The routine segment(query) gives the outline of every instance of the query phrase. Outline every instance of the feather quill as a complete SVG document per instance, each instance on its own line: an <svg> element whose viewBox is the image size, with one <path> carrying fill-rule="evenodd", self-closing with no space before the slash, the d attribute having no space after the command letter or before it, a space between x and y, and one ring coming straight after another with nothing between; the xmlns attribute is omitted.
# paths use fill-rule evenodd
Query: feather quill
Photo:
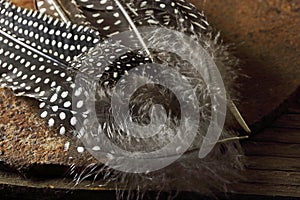
<svg viewBox="0 0 300 200"><path fill-rule="evenodd" d="M90 24L100 32L101 36L105 37L109 37L128 30L134 29L137 36L144 49L147 53L149 57L153 60L151 54L141 38L138 32L135 28L137 26L163 26L189 34L196 38L201 43L207 39L207 38L212 36L212 30L203 13L201 13L191 4L186 1L177 0L159 1L147 1L143 0L135 1L125 0L119 1L101 0L103 1L91 0L73 0L74 5ZM223 70L223 77L226 81L227 90L230 95L235 98L237 92L234 89L234 80L236 79L236 75L232 73L232 69L228 67L228 70ZM241 126L247 133L251 133L250 129L237 108L233 101L230 98L228 108ZM207 42L209 43L203 44L211 54L223 54L224 50L217 52L213 52L218 44L215 44ZM62 8L67 8L67 5L62 5L66 2L61 3ZM216 57L216 62L218 62L219 57ZM209 40L213 41L213 38L208 39Z"/></svg>
<svg viewBox="0 0 300 200"><path fill-rule="evenodd" d="M65 134L67 124L75 127L77 119L84 117L81 113L75 113L72 109L72 103L79 106L79 102L72 102L72 92L77 89L74 78L77 73L88 75L98 78L100 83L113 86L128 70L135 68L141 64L151 62L149 58L132 51L125 52L126 56L111 60L115 53L109 54L102 53L116 45L122 49L122 45L116 43L100 42L103 37L109 37L132 28L128 21L114 1L100 0L79 0L71 3L77 3L79 11L99 32L84 26L73 25L36 12L18 8L4 1L0 0L0 20L1 34L0 41L1 77L0 82L2 86L12 88L17 95L29 96L40 101L41 117L47 120L49 126L59 125L61 134ZM223 191L224 185L230 181L232 177L227 177L228 173L235 177L234 167L239 164L238 156L240 152L235 143L217 145L215 149L208 157L203 160L193 157L186 156L180 160L172 167L151 174L133 175L115 172L104 168L100 171L106 173L109 182L115 173L121 180L121 184L128 182L127 188L147 190L149 185L161 190L161 183L170 184L165 189L193 190L204 193L212 188ZM138 26L165 26L189 34L202 43L211 56L219 55L216 60L223 61L224 48L217 48L218 44L213 39L211 29L203 14L188 2L180 0L154 1L134 1L125 0L121 2L134 23ZM90 71L82 65L88 58L97 59L99 66L103 65L107 67L104 74L99 74L96 66ZM106 117L104 123L112 140L122 138L114 127L110 127ZM65 10L64 17L56 15L65 20L69 19L75 22L78 20L69 16L74 14L66 7L66 2L57 0ZM225 77L229 74L226 70L234 71L229 64L226 69L222 69ZM120 141L125 147L131 145L130 141ZM223 139L232 134L224 130ZM181 60L173 60L176 66L182 64ZM96 167L89 171L88 177L94 174ZM86 177L82 174L75 178L79 181ZM83 99L87 98L83 92L79 92ZM195 188L196 184L202 181L201 186ZM153 57L159 61L159 53ZM192 74L190 78L197 78L197 74ZM232 85L231 81L227 83L228 89ZM175 58L168 55L162 58ZM180 179L187 176L188 180ZM117 189L121 186L116 184Z"/></svg>
<svg viewBox="0 0 300 200"><path fill-rule="evenodd" d="M14 91L16 95L27 96L39 100L43 106L48 101L47 107L53 110L53 106L51 102L51 95L62 88L68 88L73 83L72 81L76 71L70 65L70 61L93 46L100 42L100 38L98 33L90 28L62 22L52 17L44 15L35 11L22 9L2 0L0 2L0 13L1 17L0 24L0 51L1 55L0 60L0 80L1 86L10 88ZM52 120L50 120L48 125L52 125ZM43 112L41 115L44 116Z"/></svg>

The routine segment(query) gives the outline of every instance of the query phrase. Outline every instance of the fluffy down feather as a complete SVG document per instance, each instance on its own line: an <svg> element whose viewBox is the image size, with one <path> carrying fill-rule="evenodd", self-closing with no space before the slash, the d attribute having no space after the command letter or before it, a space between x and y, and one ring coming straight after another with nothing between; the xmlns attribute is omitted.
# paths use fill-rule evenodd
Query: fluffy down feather
<svg viewBox="0 0 300 200"><path fill-rule="evenodd" d="M40 101L41 117L46 119L49 126L60 125L60 133L64 134L69 126L73 127L77 139L82 140L88 131L94 131L95 123L100 122L101 134L105 134L111 141L128 151L152 151L170 142L170 136L174 136L174 132L167 132L152 138L137 140L131 137L124 130L115 125L109 104L111 100L114 86L132 69L139 69L139 65L153 62L178 71L187 78L196 93L201 110L199 114L201 119L199 128L196 134L196 139L186 154L168 167L152 172L135 174L116 171L107 167L102 167L103 163L87 163L89 167L74 176L77 183L91 176L96 177L100 174L104 175L100 181L113 184L122 197L122 188L143 193L148 190L164 191L179 190L192 191L212 195L218 192L227 192L226 186L238 178L238 170L241 166L240 159L241 151L238 142L217 144L209 155L202 159L197 158L198 148L202 141L212 116L209 92L208 88L213 86L206 85L198 72L187 61L182 59L183 55L155 49L161 38L150 38L147 42L151 47L152 59L140 51L125 47L128 41L115 41L108 39L133 28L128 19L114 1L106 1L80 0L75 2L87 21L100 32L94 31L87 27L63 23L48 16L14 7L1 0L1 28L2 32L1 49L1 85L14 89L18 95L30 96ZM120 2L135 26L164 27L184 33L193 39L194 43L201 45L215 62L223 78L227 92L234 97L236 93L235 80L238 75L237 60L228 56L227 48L221 45L217 36L213 34L212 29L201 12L188 2L181 0L157 1L136 1L124 0ZM152 104L162 104L167 111L166 119L172 130L178 126L181 114L178 102L170 90L154 85L149 85L142 88L132 97L130 106L134 121L144 125L149 124L151 116L150 112ZM89 87L91 80L97 82L95 99L84 91L80 91L81 85L75 84L79 74ZM94 103L98 109L96 121L91 117L88 109L84 110L81 105L81 101L74 101L73 96L77 93L80 100ZM39 38L33 39L30 32L20 32L20 29L29 29L36 24L44 26L41 30L49 29L54 31L44 31L42 40L37 30L32 29L32 34ZM15 60L21 63L8 63L6 57L12 56L12 51L5 50L7 46L17 50L20 45L20 51L15 54ZM21 57L28 60L30 55L37 55L43 63L26 64ZM224 128L221 138L227 138L236 134ZM19 16L21 25L10 21L10 15ZM97 153L102 147L92 146L89 150ZM100 152L113 157L119 157L111 152ZM29 48L32 52L26 55L26 50L22 53L22 48ZM111 51L116 49L124 52L119 57L116 52ZM42 52L50 45L56 49ZM172 82L178 85L179 90L183 90L180 83ZM130 86L138 83L138 78L137 81L130 82ZM187 119L186 127L192 126ZM54 41L47 45L46 39ZM35 88L30 87L33 83L38 84ZM124 123L125 130L129 125ZM9 39L14 46L9 45ZM154 131L149 127L148 132ZM29 23L22 23L25 19ZM51 71L51 77L47 71ZM190 49L192 54L194 50Z"/></svg>

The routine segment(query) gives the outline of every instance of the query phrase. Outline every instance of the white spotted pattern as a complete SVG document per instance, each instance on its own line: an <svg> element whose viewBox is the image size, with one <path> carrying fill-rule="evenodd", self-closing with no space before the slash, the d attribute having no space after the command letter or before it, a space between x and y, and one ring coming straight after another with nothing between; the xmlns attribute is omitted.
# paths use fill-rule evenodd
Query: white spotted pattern
<svg viewBox="0 0 300 200"><path fill-rule="evenodd" d="M131 29L130 25L118 7L110 0L86 0L64 1L69 5L60 5L66 9L73 12L66 12L71 21L81 24L90 24L100 32L97 32L85 26L59 21L60 16L51 1L37 0L37 6L41 13L16 7L4 1L0 0L0 26L2 31L13 38L0 34L0 83L2 87L12 88L17 95L29 96L40 101L41 118L46 119L48 126L59 126L59 134L64 135L70 126L76 126L88 112L84 106L84 101L88 98L81 87L75 84L74 79L77 72L90 76L98 78L103 87L111 87L129 70L142 64L150 62L149 58L143 56L136 52L124 51L122 44L116 49L116 44L100 43L99 36L108 37ZM120 0L128 13L137 26L163 26L198 36L209 33L211 29L203 14L196 9L193 5L184 0ZM87 60L94 65L87 68L82 67L82 62ZM77 97L78 102L72 102L72 93ZM77 151L81 153L85 151L83 147L78 147ZM92 150L99 151L100 147L95 146ZM79 112L72 111L74 105ZM124 55L120 56L115 56L123 51ZM101 68L105 69L105 73L100 73ZM52 17L42 14L48 12Z"/></svg>
<svg viewBox="0 0 300 200"><path fill-rule="evenodd" d="M69 20L77 24L90 25L90 24L86 19L82 12L78 7L75 1L71 0L67 1L62 1L62 2L55 0L55 2L52 0L36 0L36 6L41 13L50 15L57 18L62 18L61 13L62 11L64 16L67 16L68 20ZM59 7L59 6L63 8L58 10L57 11L57 7ZM70 12L65 12L63 11L67 10Z"/></svg>
<svg viewBox="0 0 300 200"><path fill-rule="evenodd" d="M99 34L95 31L87 27L64 23L59 20L31 10L22 9L2 0L0 0L0 82L0 86L12 88L16 95L32 97L40 101L41 117L46 120L49 126L61 126L60 130L60 134L64 134L66 131L64 120L73 117L70 108L71 105L61 99L65 99L70 102L70 86L73 82L74 77L76 70L70 68L69 63L77 56L100 42Z"/></svg>
<svg viewBox="0 0 300 200"><path fill-rule="evenodd" d="M120 0L126 11L137 26L159 25L164 26L188 33L197 35L211 31L211 29L203 13L199 12L192 4L185 0L134 0L136 1L128 0ZM110 36L130 29L130 25L114 1L84 0L76 0L76 2L88 21L95 27L97 28L102 36Z"/></svg>

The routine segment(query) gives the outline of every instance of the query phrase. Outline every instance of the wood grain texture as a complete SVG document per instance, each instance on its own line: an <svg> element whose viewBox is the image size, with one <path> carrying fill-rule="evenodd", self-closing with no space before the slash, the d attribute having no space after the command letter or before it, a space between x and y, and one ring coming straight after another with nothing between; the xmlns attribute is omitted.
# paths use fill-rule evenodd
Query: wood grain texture
<svg viewBox="0 0 300 200"><path fill-rule="evenodd" d="M297 112L300 110L299 97L300 93L298 90L298 95L296 95L294 100L285 113L276 120L274 122L270 127L256 135L249 141L244 141L243 146L246 154L243 158L246 164L246 168L244 172L244 181L237 185L232 185L236 193L261 195L268 196L273 196L275 195L289 197L300 197L299 189L300 181L299 177L300 167L300 129L299 125L300 119L300 113Z"/></svg>
<svg viewBox="0 0 300 200"><path fill-rule="evenodd" d="M266 184L246 183L241 183L234 185L235 191L233 192L238 194L257 195L262 195L262 197L256 199L268 199L268 197L271 199L276 199L280 197L288 197L285 199L289 200L296 199L296 197L300 197L300 193L299 186L289 185L282 185L279 183L275 185L271 183L272 184Z"/></svg>
<svg viewBox="0 0 300 200"><path fill-rule="evenodd" d="M285 115L284 115L277 120L273 125L274 127L287 128L294 129L298 129L299 133L300 125L300 114L287 114Z"/></svg>
<svg viewBox="0 0 300 200"><path fill-rule="evenodd" d="M285 171L300 172L300 159L298 158L281 157L267 156L246 156L242 159L244 159L246 166L247 169L270 170L279 171Z"/></svg>
<svg viewBox="0 0 300 200"><path fill-rule="evenodd" d="M243 146L245 150L246 155L254 155L267 156L286 157L299 158L300 160L300 144L287 144L283 143L267 142L256 142L251 141L243 143Z"/></svg>
<svg viewBox="0 0 300 200"><path fill-rule="evenodd" d="M204 8L212 25L222 32L225 39L228 43L235 43L237 48L236 55L242 59L243 67L243 72L251 77L242 80L242 99L239 104L243 115L249 123L255 123L269 114L299 86L300 44L299 25L300 21L299 8L299 1L295 0L286 1L272 0L255 0L251 1L245 0L211 0L204 3L200 0L192 0L200 9ZM240 183L231 185L231 189L238 194L270 196L280 196L289 198L300 197L300 101L299 97L288 107L287 111L268 127L242 144L246 154L243 158L245 162L244 180ZM50 164L60 164L71 155L63 151L64 140L50 134L52 130L47 129L32 111L34 104L28 103L28 99L13 97L8 90L0 90L3 96L1 100L0 113L2 126L10 123L10 129L0 130L2 136L7 136L9 140L0 149L0 154L5 156L3 160L12 165L17 165L16 161L22 164L16 167L28 167L32 169L37 165L43 174L56 169ZM14 173L10 174L0 173L0 188L12 188L14 194L28 195L32 191L39 195L40 200L47 197L40 195L41 191L53 191L53 196L57 196L59 192L63 195L77 191L85 193L89 196L95 193L95 199L105 196L113 188L105 187L85 187L90 183L84 183L75 188L71 180L61 179L50 180L46 179L37 181L27 179ZM30 8L35 8L32 0L12 0L15 4ZM21 125L29 130L22 132L16 128ZM33 170L32 176L36 176L36 170ZM32 139L29 132L36 137ZM10 144L10 148L4 146ZM29 146L33 142L34 146Z"/></svg>

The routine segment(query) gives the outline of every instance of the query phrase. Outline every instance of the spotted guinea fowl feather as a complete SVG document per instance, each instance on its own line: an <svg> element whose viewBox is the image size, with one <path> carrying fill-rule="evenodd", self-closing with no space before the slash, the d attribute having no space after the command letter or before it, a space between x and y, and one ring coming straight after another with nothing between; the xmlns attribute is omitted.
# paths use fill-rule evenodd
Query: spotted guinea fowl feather
<svg viewBox="0 0 300 200"><path fill-rule="evenodd" d="M163 2L159 1L131 1L127 0L121 2L132 21L138 26L143 26L156 25L165 26L185 32L188 31L199 34L204 33L209 30L209 26L205 19L204 15L197 10L193 5L185 1L179 1L179 0ZM102 37L110 37L121 32L131 30L132 27L122 11L115 1L111 1L103 0L99 1L89 0L79 0L75 2L83 14L93 27L97 29ZM74 126L77 120L75 116L66 117L65 110L70 110L72 107L72 101L70 91L68 96L64 98L60 98L62 93L66 94L66 90L59 87L59 90L52 93L49 97L50 99L60 101L58 102L54 101L47 104L42 104L42 117L46 119L52 125L56 122L63 124L63 119L73 126ZM143 64L145 62L149 62L149 58L143 57L144 60L138 59L137 55L132 57L136 60L135 61L129 60L130 61L118 60L105 67L109 70L105 72L108 78L106 82L110 84L123 75L125 71L130 69L126 65L137 66L137 63ZM59 1L62 8L66 8L65 1ZM105 62L110 58L103 58L100 64L104 66ZM182 27L189 27L189 30L182 29ZM116 62L122 63L119 66ZM198 18L198 23L196 23L196 18ZM40 6L39 9L45 9ZM47 10L51 10L49 6ZM75 106L78 102L74 102ZM73 66L75 63L71 63ZM62 129L65 130L64 126Z"/></svg>
<svg viewBox="0 0 300 200"><path fill-rule="evenodd" d="M62 19L64 22L71 21L77 24L89 25L90 24L86 19L86 18L82 13L75 1L76 0L36 0L36 6L42 14L43 13Z"/></svg>
<svg viewBox="0 0 300 200"><path fill-rule="evenodd" d="M138 26L159 25L185 32L191 32L199 34L209 31L209 26L203 14L197 10L194 6L186 1L178 0L156 1L149 1L141 0L135 1L127 0L123 0L119 2L122 4L133 21ZM128 22L114 1L99 1L91 0L87 1L81 0L77 0L78 4L83 12L92 23L92 25L98 29L100 33L113 34L117 31L121 32L130 29Z"/></svg>
<svg viewBox="0 0 300 200"><path fill-rule="evenodd" d="M1 86L10 88L18 95L31 97L41 101L40 106L40 116L47 121L49 126L60 126L60 133L63 134L66 130L66 126L75 125L76 119L72 110L72 91L74 88L74 78L80 66L74 64L74 58L96 45L100 40L97 32L90 28L69 23L65 23L52 17L30 10L23 9L15 6L5 1L1 1L0 13L2 17L0 23L1 31L0 42L1 52L1 70L0 68L1 78L0 80ZM144 62L148 62L148 58L133 54L132 56L135 61L131 60L123 61L120 65L118 60L106 67L107 81L112 81L116 73L118 79L126 70L128 65L135 66ZM103 59L103 64L107 64L106 59ZM80 73L85 73L83 69Z"/></svg>
<svg viewBox="0 0 300 200"><path fill-rule="evenodd" d="M73 58L99 42L98 33L87 27L74 25L67 23L63 23L57 19L31 11L21 9L4 2L2 2L2 14L5 16L2 20L2 30L7 32L5 37L10 36L9 38L19 42L23 48L16 52L20 61L20 65L25 64L25 68L21 70L5 61L4 66L8 65L8 72L4 70L2 74L3 78L1 79L2 85L12 88L19 95L23 95L33 97L43 101L40 106L42 110L41 117L47 119L49 126L56 125L56 121L63 125L64 121L70 122L73 118L71 125L75 124L72 114L71 91L74 87L74 77L76 73L70 72L67 67L74 65ZM197 10L194 6L183 0L165 1L127 1L121 1L132 19L137 26L148 25L160 25L170 27L180 31L194 33L198 36L211 30L202 13ZM77 2L79 7L85 14L89 12L93 13L92 18L88 17L92 24L96 22L98 28L103 36L108 37L121 31L127 30L131 29L130 24L114 1L107 1L79 0ZM109 77L113 77L117 74L118 79L127 69L114 64L108 70ZM26 55L24 55L24 49L31 47L29 53L34 58L43 57L40 59L30 59L34 61L26 61ZM16 54L11 54L14 48L8 48L9 50L3 55L12 57ZM132 63L122 61L125 66ZM4 43L9 39L6 39L2 45L11 45ZM104 21L108 25L102 27ZM32 84L40 84L37 88ZM38 52L37 55L30 51ZM100 19L103 23L98 23ZM29 81L28 80L28 74L30 74ZM64 117L67 112L68 117ZM20 59L21 55L25 58Z"/></svg>
<svg viewBox="0 0 300 200"><path fill-rule="evenodd" d="M62 21L35 11L20 8L3 1L0 1L1 5L1 21L0 23L2 31L10 35L17 40L43 53L62 63L66 64L76 56L85 51L99 42L98 32L90 28L69 23L63 23Z"/></svg>
<svg viewBox="0 0 300 200"><path fill-rule="evenodd" d="M46 106L55 111L58 108L68 110L59 104L52 105L53 101L52 94L62 90L62 88L69 88L64 91L70 90L75 71L70 64L70 61L80 54L86 51L100 42L99 34L95 31L87 27L66 23L54 18L35 11L20 8L2 0L0 2L0 14L1 18L0 23L0 82L1 86L10 88L18 95L31 97L41 101L40 107ZM71 110L65 112L71 116ZM47 124L53 125L51 119ZM60 98L64 97L64 92Z"/></svg>
<svg viewBox="0 0 300 200"><path fill-rule="evenodd" d="M191 4L186 1L182 0L152 1L146 0L139 0L135 1L129 0L123 0L119 2L122 4L133 21L137 26L160 25L186 32L199 34L200 33L206 33L211 31L211 29L203 13L202 13ZM78 5L78 9L90 24L98 30L102 36L110 36L128 30L132 28L122 12L114 0L74 0L74 4ZM61 2L62 8L66 8L65 2ZM44 10L44 7L38 6L38 8ZM48 7L49 12L52 10ZM38 0L42 2L44 0Z"/></svg>
<svg viewBox="0 0 300 200"><path fill-rule="evenodd" d="M104 43L96 46L102 50L97 51L97 57L102 59L92 63L94 67L85 67L82 62L86 62L85 55L88 55L95 51L93 47L90 51L82 55L71 64L72 67L79 70L76 72L81 74L81 78L84 78L86 82L91 82L92 79L96 79L96 82L100 81L100 85L105 86L112 86L129 70L143 64L151 62L149 58L138 53L129 51L124 48L118 44L113 45L113 44ZM60 134L64 134L68 128L73 127L73 130L77 124L77 121L82 121L86 116L87 110L82 109L83 103L89 100L90 96L84 96L86 95L80 85L76 85L75 74L69 77L69 81L62 84L54 90L49 95L46 103L40 103L41 117L45 119L50 126L60 126ZM124 55L118 58L115 57L116 53L114 52L116 45L118 51L124 51ZM104 72L100 71L100 66L105 66ZM75 95L77 100L72 99L72 94ZM74 111L74 106L77 111Z"/></svg>
<svg viewBox="0 0 300 200"><path fill-rule="evenodd" d="M149 58L116 43L109 41L99 43L99 35L107 37L132 28L120 9L113 1L101 0L97 1L89 0L81 0L76 2L91 24L98 29L99 33L87 27L64 23L49 16L15 7L8 3L0 0L0 25L1 29L0 40L0 56L1 64L0 73L2 86L13 88L17 94L32 97L40 101L41 117L46 120L49 126L59 126L60 134L65 134L69 125L75 127L79 122L84 122L86 109L82 108L83 102L92 97L85 94L85 90L76 84L76 74L82 74L86 82L91 82L91 77L99 81L103 86L112 86L128 71L133 68L138 69L139 65L151 62ZM210 33L211 29L202 13L190 4L182 0L152 1L135 1L123 0L121 2L133 21L138 26L163 26L194 35L198 38L203 34ZM224 191L224 185L228 180L222 180L222 175L231 174L234 165L239 163L236 157L237 147L225 144L226 151L220 147L206 160L192 160L189 164L180 161L181 170L172 170L165 177L172 177L170 182L180 182L189 189L193 189L200 182L206 186L214 188L214 183L220 181L220 189ZM148 178L160 187L164 178L153 176ZM124 56L117 57L115 52L120 50L125 52ZM103 147L91 146L92 151L99 151ZM184 176L196 180L195 184L188 179L180 180ZM210 44L215 43L209 37L204 39ZM99 66L105 67L105 73L100 73ZM123 144L131 145L131 141L124 140ZM118 135L113 128L109 134ZM179 67L187 67L179 60ZM194 78L200 74L195 73L189 78ZM104 119L104 123L110 124L112 122ZM71 98L77 95L76 102ZM14 16L18 16L17 20L12 20ZM225 136L231 135L224 131ZM83 62L89 62L88 66ZM82 148L77 152L83 152ZM138 189L144 185L138 185ZM198 77L197 83L201 82ZM101 115L96 117L100 119Z"/></svg>

